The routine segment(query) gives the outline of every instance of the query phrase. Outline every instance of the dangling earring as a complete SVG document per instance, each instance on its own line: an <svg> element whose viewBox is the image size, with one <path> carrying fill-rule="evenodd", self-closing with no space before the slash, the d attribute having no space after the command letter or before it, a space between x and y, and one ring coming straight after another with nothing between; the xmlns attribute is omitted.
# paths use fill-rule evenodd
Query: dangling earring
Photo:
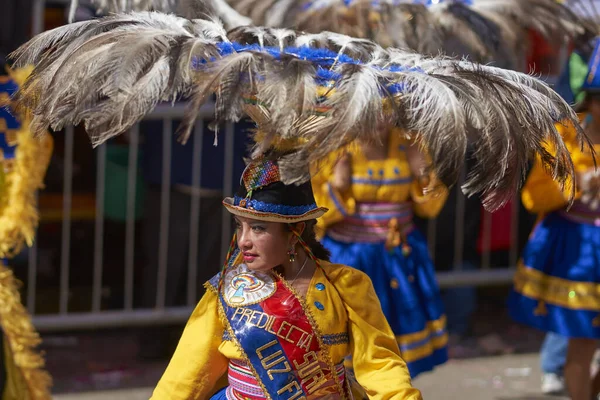
<svg viewBox="0 0 600 400"><path fill-rule="evenodd" d="M295 262L296 257L297 253L295 247L296 246L292 246L288 251L287 253L289 257L289 261L292 263Z"/></svg>

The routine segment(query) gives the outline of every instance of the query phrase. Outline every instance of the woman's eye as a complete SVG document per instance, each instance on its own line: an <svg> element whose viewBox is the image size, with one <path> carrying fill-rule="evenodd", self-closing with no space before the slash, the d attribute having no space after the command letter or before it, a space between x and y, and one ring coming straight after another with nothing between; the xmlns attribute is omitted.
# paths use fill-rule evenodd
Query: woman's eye
<svg viewBox="0 0 600 400"><path fill-rule="evenodd" d="M265 227L261 226L254 226L253 225L252 230L256 232L261 232L265 231Z"/></svg>
<svg viewBox="0 0 600 400"><path fill-rule="evenodd" d="M241 224L237 224L236 222L235 227L236 230L241 230L242 227Z"/></svg>

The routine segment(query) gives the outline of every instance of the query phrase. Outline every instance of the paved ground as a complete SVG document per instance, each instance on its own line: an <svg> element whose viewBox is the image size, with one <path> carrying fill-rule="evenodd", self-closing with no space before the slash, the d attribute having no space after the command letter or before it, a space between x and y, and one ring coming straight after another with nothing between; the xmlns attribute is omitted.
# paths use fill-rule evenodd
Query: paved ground
<svg viewBox="0 0 600 400"><path fill-rule="evenodd" d="M414 382L415 386L421 389L426 400L567 400L566 397L550 397L541 395L539 391L540 377L538 352L544 333L512 323L506 314L504 303L505 293L500 291L497 303L480 301L468 337L460 341L452 340L450 348L451 361L430 373L419 376ZM166 336L156 336L159 327L141 329L77 332L43 336L48 368L54 379L54 392L57 400L129 400L148 399L154 386L163 372L172 349L161 355L153 351L162 346L142 346L150 338L161 337L158 343L173 346L180 334L181 327L161 328ZM149 356L158 361L148 362Z"/></svg>
<svg viewBox="0 0 600 400"><path fill-rule="evenodd" d="M540 378L538 364L538 356L534 354L513 355L490 357L461 360L453 360L432 373L420 377L415 380L414 384L422 390L425 399L496 400L567 400L567 397L544 396L539 393L539 386ZM72 394L56 395L55 400L137 400L148 399L151 393L152 388L136 388L127 390L109 390Z"/></svg>

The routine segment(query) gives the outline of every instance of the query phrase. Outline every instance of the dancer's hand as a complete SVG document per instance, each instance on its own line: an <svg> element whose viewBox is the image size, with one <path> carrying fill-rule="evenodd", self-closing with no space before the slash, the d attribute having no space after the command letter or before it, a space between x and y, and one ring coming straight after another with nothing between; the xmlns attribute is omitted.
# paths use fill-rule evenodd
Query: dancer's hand
<svg viewBox="0 0 600 400"><path fill-rule="evenodd" d="M351 158L350 154L346 153L342 155L335 165L333 173L333 178L331 184L334 188L340 191L345 191L349 189L351 185L352 170L351 165Z"/></svg>
<svg viewBox="0 0 600 400"><path fill-rule="evenodd" d="M429 183L429 176L427 172L428 163L424 154L419 148L418 144L414 143L407 147L406 154L407 160L412 176L417 179L423 188L428 187Z"/></svg>
<svg viewBox="0 0 600 400"><path fill-rule="evenodd" d="M597 210L600 206L600 171L596 171L595 169L591 168L584 172L579 174L578 177L579 188L582 193L581 202L588 205L592 210Z"/></svg>

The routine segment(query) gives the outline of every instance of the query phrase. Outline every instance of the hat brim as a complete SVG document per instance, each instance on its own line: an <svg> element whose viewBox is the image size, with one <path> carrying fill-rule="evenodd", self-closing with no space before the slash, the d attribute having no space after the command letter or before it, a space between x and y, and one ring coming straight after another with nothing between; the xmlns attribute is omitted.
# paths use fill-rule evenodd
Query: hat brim
<svg viewBox="0 0 600 400"><path fill-rule="evenodd" d="M230 213L239 216L268 222L289 223L296 223L316 219L324 215L329 210L324 207L319 207L313 210L307 212L301 215L285 215L274 213L263 212L234 205L234 198L230 197L226 197L222 203Z"/></svg>

